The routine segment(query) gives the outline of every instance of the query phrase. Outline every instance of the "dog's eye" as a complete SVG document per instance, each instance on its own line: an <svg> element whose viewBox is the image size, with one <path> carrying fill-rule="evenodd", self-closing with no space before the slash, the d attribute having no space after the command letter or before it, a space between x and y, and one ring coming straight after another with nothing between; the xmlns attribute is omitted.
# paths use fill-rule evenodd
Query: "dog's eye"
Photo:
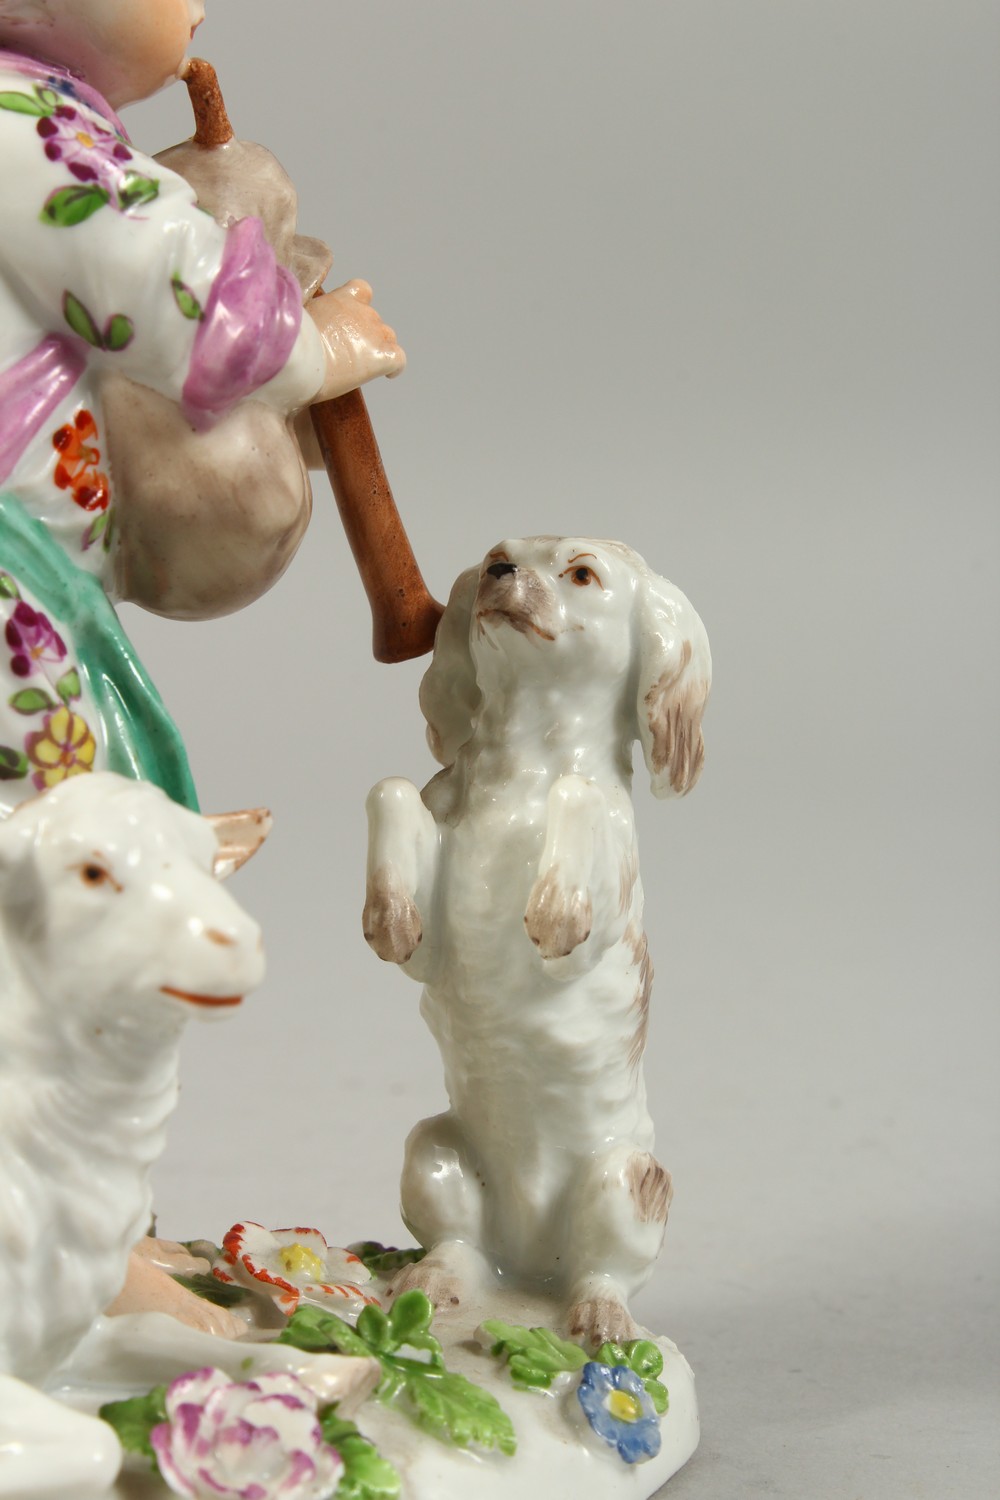
<svg viewBox="0 0 1000 1500"><path fill-rule="evenodd" d="M583 587L595 582L603 588L600 577L595 570L586 565L576 565L564 570L560 577L569 577L576 586Z"/></svg>

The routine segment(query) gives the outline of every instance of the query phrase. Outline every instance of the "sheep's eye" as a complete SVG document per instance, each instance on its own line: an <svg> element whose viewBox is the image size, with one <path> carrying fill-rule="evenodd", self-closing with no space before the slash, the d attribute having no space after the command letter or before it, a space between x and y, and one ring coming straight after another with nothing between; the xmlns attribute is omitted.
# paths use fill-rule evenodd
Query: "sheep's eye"
<svg viewBox="0 0 1000 1500"><path fill-rule="evenodd" d="M77 867L80 878L84 885L95 889L109 883L117 890L122 889L105 866L95 861L87 861Z"/></svg>
<svg viewBox="0 0 1000 1500"><path fill-rule="evenodd" d="M585 587L594 582L603 589L603 585L599 576L592 567L582 564L576 564L564 570L560 577L565 577L569 576L573 584L579 587Z"/></svg>

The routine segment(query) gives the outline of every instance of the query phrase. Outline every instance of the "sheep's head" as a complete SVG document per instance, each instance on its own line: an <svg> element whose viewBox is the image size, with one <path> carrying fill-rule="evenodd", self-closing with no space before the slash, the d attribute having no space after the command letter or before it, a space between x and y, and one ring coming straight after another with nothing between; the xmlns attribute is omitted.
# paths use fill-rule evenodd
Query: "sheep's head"
<svg viewBox="0 0 1000 1500"><path fill-rule="evenodd" d="M264 977L260 929L219 885L216 876L226 868L213 822L175 804L157 788L104 772L74 777L23 806L0 829L0 909L13 959L24 969L52 1026L73 1020L86 1027L177 1025L188 1013L217 1014L232 1007Z"/></svg>

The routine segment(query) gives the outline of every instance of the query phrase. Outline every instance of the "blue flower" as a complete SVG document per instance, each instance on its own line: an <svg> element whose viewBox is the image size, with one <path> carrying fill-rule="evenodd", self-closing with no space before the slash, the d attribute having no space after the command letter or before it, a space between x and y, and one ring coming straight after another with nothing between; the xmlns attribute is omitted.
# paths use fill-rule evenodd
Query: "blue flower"
<svg viewBox="0 0 1000 1500"><path fill-rule="evenodd" d="M582 1408L594 1432L610 1446L616 1448L619 1455L626 1463L633 1464L653 1458L660 1451L661 1441L659 1418L639 1376L624 1365L612 1367L592 1361L584 1366L577 1394Z"/></svg>

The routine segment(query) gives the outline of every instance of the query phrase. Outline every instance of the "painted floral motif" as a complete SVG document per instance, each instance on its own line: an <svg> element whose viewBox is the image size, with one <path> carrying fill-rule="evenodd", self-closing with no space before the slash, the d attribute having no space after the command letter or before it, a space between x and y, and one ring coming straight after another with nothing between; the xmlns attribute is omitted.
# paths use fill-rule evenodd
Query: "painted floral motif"
<svg viewBox="0 0 1000 1500"><path fill-rule="evenodd" d="M64 705L44 717L42 729L28 735L24 746L28 761L37 768L31 777L35 786L40 791L49 789L69 777L92 770L96 751L96 743L93 733L84 718Z"/></svg>
<svg viewBox="0 0 1000 1500"><path fill-rule="evenodd" d="M223 1283L236 1284L272 1298L285 1315L291 1317L301 1304L334 1310L344 1316L359 1313L366 1305L378 1306L377 1298L362 1289L372 1276L356 1254L329 1246L318 1230L298 1227L272 1231L249 1221L232 1226L223 1241L222 1254L212 1267L213 1275Z"/></svg>
<svg viewBox="0 0 1000 1500"><path fill-rule="evenodd" d="M327 1500L336 1488L345 1470L337 1450L325 1442L317 1415L318 1398L295 1375L282 1373L264 1374L244 1383L234 1383L220 1370L208 1368L180 1377L169 1386L165 1400L168 1421L152 1428L150 1440L161 1475L175 1493L198 1500Z"/></svg>
<svg viewBox="0 0 1000 1500"><path fill-rule="evenodd" d="M97 122L89 111L85 117L73 104L61 103L52 112L38 121L37 131L44 143L45 154L50 161L62 162L78 181L99 183L111 192L115 191L126 165L132 161L132 152L111 128Z"/></svg>
<svg viewBox="0 0 1000 1500"><path fill-rule="evenodd" d="M5 640L11 651L10 670L16 677L25 678L31 676L43 665L60 665L67 655L67 649L63 640L46 616L22 599L18 601L5 627Z"/></svg>
<svg viewBox="0 0 1000 1500"><path fill-rule="evenodd" d="M36 129L47 159L64 167L74 182L51 192L41 210L42 221L58 227L72 227L106 206L123 213L154 199L160 190L158 181L135 170L132 151L121 135L91 110L66 101L66 97L48 86L35 85L31 92L7 91L0 93L0 109L37 119Z"/></svg>
<svg viewBox="0 0 1000 1500"><path fill-rule="evenodd" d="M580 1405L594 1433L617 1452L626 1463L634 1464L655 1457L661 1446L659 1418L640 1376L625 1366L609 1366L592 1361L584 1366L577 1393Z"/></svg>
<svg viewBox="0 0 1000 1500"><path fill-rule="evenodd" d="M82 408L77 414L73 423L62 426L53 436L53 445L60 456L54 472L54 482L60 489L69 490L75 503L86 511L104 511L108 506L110 495L108 476L99 469L100 451L96 441L98 434L93 414Z"/></svg>
<svg viewBox="0 0 1000 1500"><path fill-rule="evenodd" d="M0 744L0 781L24 780L31 773L34 786L41 791L68 777L93 769L97 742L87 722L72 706L83 697L79 671L69 656L65 642L46 615L24 598L13 576L0 569L0 611L7 616L3 635L10 653L8 668L12 676L26 683L7 698L7 704L18 715L29 717L43 716L41 729L26 734L22 748ZM57 678L52 668L63 668Z"/></svg>

